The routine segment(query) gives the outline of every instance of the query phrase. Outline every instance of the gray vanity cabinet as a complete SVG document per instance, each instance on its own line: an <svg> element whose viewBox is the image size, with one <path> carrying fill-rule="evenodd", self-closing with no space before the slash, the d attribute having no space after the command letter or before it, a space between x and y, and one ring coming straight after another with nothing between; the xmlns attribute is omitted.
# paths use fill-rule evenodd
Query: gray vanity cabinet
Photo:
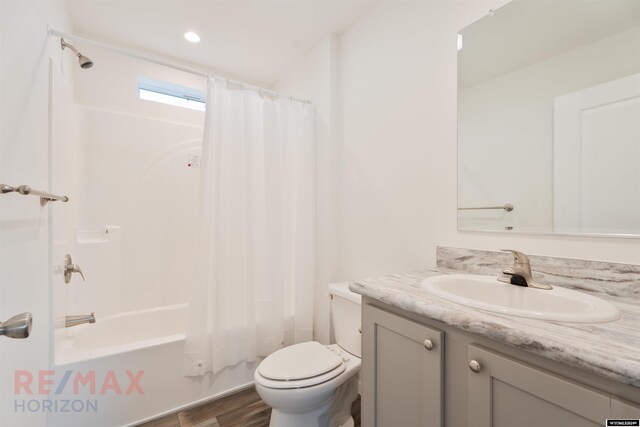
<svg viewBox="0 0 640 427"><path fill-rule="evenodd" d="M469 332L385 304L365 297L362 306L362 427L466 427L534 427L551 426L574 427L604 426L606 418L623 419L640 419L640 389L583 371L577 368L558 363Z"/></svg>
<svg viewBox="0 0 640 427"><path fill-rule="evenodd" d="M468 349L469 370L468 377L468 427L508 427L519 426L524 427L553 426L574 427L603 426L610 413L611 398L607 395L594 390L585 386L490 351L478 346L470 345Z"/></svg>
<svg viewBox="0 0 640 427"><path fill-rule="evenodd" d="M382 310L373 309L363 311L363 344L362 377L363 396L362 425L381 427L443 427L443 333L438 330L392 314Z"/></svg>

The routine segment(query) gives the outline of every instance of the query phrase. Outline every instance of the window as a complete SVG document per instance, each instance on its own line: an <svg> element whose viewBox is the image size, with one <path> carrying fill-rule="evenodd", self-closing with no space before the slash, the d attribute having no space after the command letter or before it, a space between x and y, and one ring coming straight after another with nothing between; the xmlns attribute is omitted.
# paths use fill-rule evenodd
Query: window
<svg viewBox="0 0 640 427"><path fill-rule="evenodd" d="M138 95L141 100L145 100L157 102L200 111L205 111L205 96L204 92L194 89L163 81L142 77L138 77Z"/></svg>

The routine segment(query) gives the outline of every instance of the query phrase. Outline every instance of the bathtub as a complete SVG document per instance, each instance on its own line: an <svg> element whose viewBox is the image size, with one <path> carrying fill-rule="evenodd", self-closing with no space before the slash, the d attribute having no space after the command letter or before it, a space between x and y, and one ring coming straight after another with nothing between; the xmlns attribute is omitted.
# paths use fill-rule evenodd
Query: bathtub
<svg viewBox="0 0 640 427"><path fill-rule="evenodd" d="M107 427L133 425L240 390L253 384L253 373L257 364L244 363L228 368L213 376L209 374L201 377L186 377L182 375L184 341L188 312L188 304L178 304L171 306L128 312L102 317L97 312L95 324L85 324L70 328L60 328L54 330L54 369L56 378L61 378L70 371L71 378L77 373L85 374L95 371L97 385L94 394L83 388L79 393L73 390L71 379L60 395L56 392L55 400L88 400L97 407L97 411L82 411L75 413L47 413L48 426L103 426ZM126 394L128 382L126 371L136 373L143 371L140 383L143 393ZM122 394L112 390L102 393L101 386L111 371L121 382ZM56 379L53 388L59 383Z"/></svg>
<svg viewBox="0 0 640 427"><path fill-rule="evenodd" d="M117 354L184 340L188 311L188 303L163 307L120 313L102 318L96 314L96 324L85 324L73 327L56 330L57 337L56 342L62 344L56 354L56 361L60 363L66 363Z"/></svg>

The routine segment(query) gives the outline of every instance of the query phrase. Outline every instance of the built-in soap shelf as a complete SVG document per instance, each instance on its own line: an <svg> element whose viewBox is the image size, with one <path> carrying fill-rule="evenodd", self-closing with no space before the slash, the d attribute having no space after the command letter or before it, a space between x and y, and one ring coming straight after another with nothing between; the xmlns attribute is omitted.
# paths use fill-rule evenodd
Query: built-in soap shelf
<svg viewBox="0 0 640 427"><path fill-rule="evenodd" d="M75 229L76 237L76 242L80 244L103 243L109 242L110 238L109 233L115 229L119 229L119 226L105 226L101 228L91 229Z"/></svg>

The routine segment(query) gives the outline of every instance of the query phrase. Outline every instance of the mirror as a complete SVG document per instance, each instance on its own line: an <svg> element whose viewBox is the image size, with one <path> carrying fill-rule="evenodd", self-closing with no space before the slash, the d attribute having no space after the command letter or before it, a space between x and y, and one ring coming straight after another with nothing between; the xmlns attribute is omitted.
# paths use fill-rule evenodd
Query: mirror
<svg viewBox="0 0 640 427"><path fill-rule="evenodd" d="M505 232L622 235L640 236L640 0L535 1L514 0L460 31L458 37L458 229L463 230L488 230Z"/></svg>

